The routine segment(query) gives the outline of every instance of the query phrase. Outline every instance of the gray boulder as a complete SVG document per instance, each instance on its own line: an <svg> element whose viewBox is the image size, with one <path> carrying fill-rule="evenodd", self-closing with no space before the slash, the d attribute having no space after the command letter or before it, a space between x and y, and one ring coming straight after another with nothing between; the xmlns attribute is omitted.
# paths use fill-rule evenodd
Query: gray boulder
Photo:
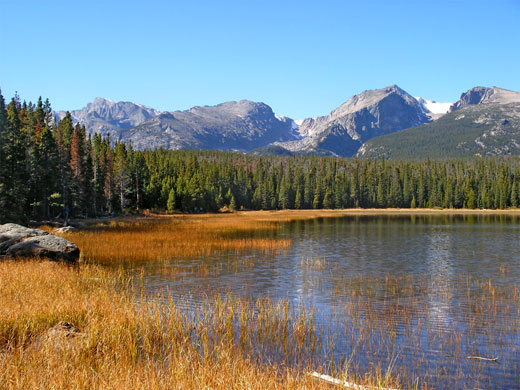
<svg viewBox="0 0 520 390"><path fill-rule="evenodd" d="M77 262L80 254L79 248L73 243L63 238L48 233L42 230L29 228L14 224L5 224L0 226L0 256L12 258L43 257L58 261L61 260L71 263Z"/></svg>

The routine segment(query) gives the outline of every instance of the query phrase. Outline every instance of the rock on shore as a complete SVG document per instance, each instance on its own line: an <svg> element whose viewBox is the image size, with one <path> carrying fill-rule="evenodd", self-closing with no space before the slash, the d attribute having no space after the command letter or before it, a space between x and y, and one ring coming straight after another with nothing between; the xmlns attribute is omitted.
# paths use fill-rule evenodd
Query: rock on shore
<svg viewBox="0 0 520 390"><path fill-rule="evenodd" d="M29 228L11 223L0 225L0 257L17 258L43 257L58 261L59 260L74 263L78 261L80 253L79 248L73 243L61 237L56 236L42 230Z"/></svg>

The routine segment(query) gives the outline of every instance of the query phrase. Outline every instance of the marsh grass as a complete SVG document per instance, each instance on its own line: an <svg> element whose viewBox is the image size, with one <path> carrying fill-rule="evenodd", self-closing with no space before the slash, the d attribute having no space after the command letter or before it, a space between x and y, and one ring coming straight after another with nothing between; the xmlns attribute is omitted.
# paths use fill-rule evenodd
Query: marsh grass
<svg viewBox="0 0 520 390"><path fill-rule="evenodd" d="M73 268L51 262L34 260L30 262L0 261L0 388L5 389L281 389L329 389L329 385L316 380L300 371L291 368L291 360L304 354L312 354L318 340L313 322L313 313L293 313L287 301L273 302L267 298L249 302L232 296L208 298L196 311L187 312L179 309L172 300L158 302L143 295L140 286L131 283L124 275L92 265ZM51 338L47 337L50 329L61 321L73 323L79 330L77 334ZM275 350L289 364L272 364L255 351L261 348Z"/></svg>
<svg viewBox="0 0 520 390"><path fill-rule="evenodd" d="M139 280L119 270L118 265L165 262L158 270L171 278L199 277L204 291L204 278L215 276L231 267L254 266L254 259L240 261L238 255L221 268L200 261L172 268L171 261L214 254L257 251L273 255L291 246L291 240L279 237L280 224L304 219L341 216L341 212L327 213L266 212L245 214L156 216L87 222L80 230L64 235L82 248L83 263L75 268L49 262L0 262L0 388L15 389L91 389L329 389L337 387L316 380L305 373L316 370L353 383L393 388L429 388L443 382L460 388L468 383L490 387L493 383L480 383L478 377L486 370L497 375L518 377L518 364L507 351L517 349L520 309L519 288L505 288L491 281L481 281L461 276L452 281L464 294L455 298L443 280L430 280L412 276L373 278L363 275L344 275L324 258L306 258L301 260L303 290L319 287L324 273L330 273L331 306L330 321L340 325L333 337L320 333L316 314L312 309L295 306L285 300L273 301L266 297L253 300L227 294L206 296L187 310L172 299L146 295ZM82 335L50 344L42 337L60 321L72 322ZM499 357L499 362L471 360L467 357L492 357ZM446 323L446 318L455 318L464 327ZM94 264L113 265L105 268Z"/></svg>
<svg viewBox="0 0 520 390"><path fill-rule="evenodd" d="M226 252L237 253L248 251L257 251L265 253L272 253L289 248L291 244L291 239L277 238L276 234L280 225L275 221L264 221L257 218L238 214L208 214L206 215L184 215L125 218L93 224L87 224L79 231L63 234L66 238L74 242L80 247L84 261L104 264L137 263L170 260L176 258L188 258Z"/></svg>

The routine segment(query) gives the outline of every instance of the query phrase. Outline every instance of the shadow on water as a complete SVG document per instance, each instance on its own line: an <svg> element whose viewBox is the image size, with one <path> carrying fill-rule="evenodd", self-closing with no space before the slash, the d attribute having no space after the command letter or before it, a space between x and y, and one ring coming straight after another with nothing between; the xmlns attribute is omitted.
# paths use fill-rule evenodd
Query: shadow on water
<svg viewBox="0 0 520 390"><path fill-rule="evenodd" d="M274 255L252 251L238 254L224 253L149 265L145 268L144 281L146 289L159 299L172 297L187 311L195 311L214 294L241 297L254 306L256 301L268 297L274 302L285 301L296 319L299 313L314 313L312 321L317 339L311 352L292 355L284 364L321 366L332 374L347 372L359 379L374 366L392 370L406 378L420 378L433 388L483 388L506 389L520 387L520 249L520 220L517 216L497 215L390 215L386 216L355 216L292 221L269 233L274 238L291 238L292 246ZM251 343L251 351L268 360L278 360L285 355L274 347L260 341Z"/></svg>

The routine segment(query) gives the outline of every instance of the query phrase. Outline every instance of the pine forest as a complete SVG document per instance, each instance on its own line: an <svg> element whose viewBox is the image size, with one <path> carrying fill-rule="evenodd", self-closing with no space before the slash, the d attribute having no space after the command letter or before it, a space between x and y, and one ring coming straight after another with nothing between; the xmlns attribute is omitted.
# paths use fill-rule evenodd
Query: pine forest
<svg viewBox="0 0 520 390"><path fill-rule="evenodd" d="M40 98L36 104L23 102L16 96L7 104L0 93L0 193L1 223L79 217L96 217L149 210L175 212L215 212L224 208L231 210L248 209L259 210L292 209L375 208L464 208L501 209L518 206L520 201L520 161L518 157L420 160L410 161L379 160L305 156L259 156L227 152L186 150L182 151L162 150L138 151L127 145L98 134L89 135L84 126L74 123L69 113L56 124L49 101Z"/></svg>

